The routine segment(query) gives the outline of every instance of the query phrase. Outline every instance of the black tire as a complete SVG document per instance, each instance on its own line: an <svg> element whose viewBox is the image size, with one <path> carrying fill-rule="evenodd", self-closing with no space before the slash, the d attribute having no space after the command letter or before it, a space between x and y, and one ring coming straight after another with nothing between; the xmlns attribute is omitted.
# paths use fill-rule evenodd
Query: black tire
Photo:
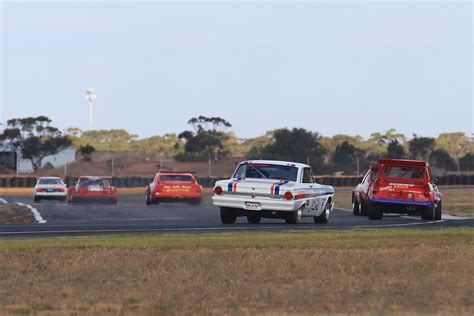
<svg viewBox="0 0 474 316"><path fill-rule="evenodd" d="M436 206L434 205L430 206L427 206L423 208L421 216L422 220L431 220L435 219L436 211Z"/></svg>
<svg viewBox="0 0 474 316"><path fill-rule="evenodd" d="M331 200L328 200L328 201L326 204L324 211L318 216L314 217L314 222L316 223L323 224L328 223L330 216Z"/></svg>
<svg viewBox="0 0 474 316"><path fill-rule="evenodd" d="M302 210L295 210L297 211L289 212L289 213L285 219L286 224L297 224L301 221L302 215Z"/></svg>
<svg viewBox="0 0 474 316"><path fill-rule="evenodd" d="M360 207L360 215L363 216L368 216L368 209L366 203L363 202L363 200L361 200Z"/></svg>
<svg viewBox="0 0 474 316"><path fill-rule="evenodd" d="M149 194L147 192L146 197L146 205L148 206L153 204L151 199L150 198Z"/></svg>
<svg viewBox="0 0 474 316"><path fill-rule="evenodd" d="M36 196L34 196L34 202L36 203L40 203L41 202L41 198Z"/></svg>
<svg viewBox="0 0 474 316"><path fill-rule="evenodd" d="M67 200L67 197L61 197L59 200L59 201L64 202L68 201Z"/></svg>
<svg viewBox="0 0 474 316"><path fill-rule="evenodd" d="M356 198L355 197L354 195L353 197L352 205L353 215L355 216L359 216L360 214L360 205Z"/></svg>
<svg viewBox="0 0 474 316"><path fill-rule="evenodd" d="M368 216L369 220L381 220L383 217L383 213L377 205L369 202L368 209Z"/></svg>
<svg viewBox="0 0 474 316"><path fill-rule="evenodd" d="M261 222L262 216L258 213L254 212L256 213L250 213L247 217L248 222L252 224L259 224Z"/></svg>
<svg viewBox="0 0 474 316"><path fill-rule="evenodd" d="M435 218L433 219L437 220L441 220L442 218L442 202L440 201L436 208L435 213Z"/></svg>
<svg viewBox="0 0 474 316"><path fill-rule="evenodd" d="M220 213L221 221L223 224L234 224L237 218L235 210L232 208L225 207L221 207L220 209Z"/></svg>

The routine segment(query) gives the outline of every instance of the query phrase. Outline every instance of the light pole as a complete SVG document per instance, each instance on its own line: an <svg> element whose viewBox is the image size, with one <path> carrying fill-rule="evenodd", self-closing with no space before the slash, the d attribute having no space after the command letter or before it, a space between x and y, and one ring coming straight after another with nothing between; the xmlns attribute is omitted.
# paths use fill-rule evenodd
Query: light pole
<svg viewBox="0 0 474 316"><path fill-rule="evenodd" d="M96 99L96 95L93 88L89 88L86 92L88 103L89 101L89 130L92 130L92 104L95 99Z"/></svg>

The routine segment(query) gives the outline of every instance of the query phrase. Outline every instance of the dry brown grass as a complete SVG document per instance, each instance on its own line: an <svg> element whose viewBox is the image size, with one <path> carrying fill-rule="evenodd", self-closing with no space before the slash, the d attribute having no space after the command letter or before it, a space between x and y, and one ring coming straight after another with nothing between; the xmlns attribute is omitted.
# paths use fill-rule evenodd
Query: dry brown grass
<svg viewBox="0 0 474 316"><path fill-rule="evenodd" d="M145 248L126 248L126 238L115 240L125 247L81 247L81 238L76 246L52 247L38 245L26 251L10 245L0 253L0 313L27 314L41 312L57 315L76 313L83 314L253 314L257 313L282 314L352 313L357 314L406 313L474 314L474 286L471 277L474 273L473 229L447 233L443 231L424 232L400 231L390 233L357 231L350 233L327 232L294 234L256 234L256 240L287 237L297 239L314 238L314 242L306 241L304 246L295 248L282 242L280 246L269 246L259 242L254 246L238 245L222 247L213 243L221 236L224 246L226 239L239 240L239 234L215 235L212 243L193 248L177 246L173 248L160 247L162 238L168 243L175 237L145 237ZM376 238L376 242L354 246L353 238L364 240ZM69 239L59 239L67 245L76 241ZM246 241L252 236L245 233L242 238ZM195 236L186 236L191 241Z"/></svg>
<svg viewBox="0 0 474 316"><path fill-rule="evenodd" d="M439 188L443 195L443 211L448 214L462 216L474 216L474 186L444 186ZM335 187L336 193L335 200L337 208L338 207L350 209L352 207L351 203L352 191L353 188L347 187Z"/></svg>
<svg viewBox="0 0 474 316"><path fill-rule="evenodd" d="M440 188L443 194L443 209L449 213L453 215L466 216L474 216L474 186L462 186L452 187L446 186Z"/></svg>
<svg viewBox="0 0 474 316"><path fill-rule="evenodd" d="M34 222L34 218L32 214L26 207L14 204L6 204L0 203L0 224L19 224L32 223Z"/></svg>

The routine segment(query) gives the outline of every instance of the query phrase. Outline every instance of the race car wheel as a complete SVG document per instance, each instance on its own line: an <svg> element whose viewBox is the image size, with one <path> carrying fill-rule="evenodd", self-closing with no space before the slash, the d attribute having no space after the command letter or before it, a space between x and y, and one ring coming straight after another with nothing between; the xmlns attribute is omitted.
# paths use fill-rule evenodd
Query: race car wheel
<svg viewBox="0 0 474 316"><path fill-rule="evenodd" d="M301 221L302 215L302 211L303 210L299 209L298 210L291 212L290 211L285 220L285 222L288 224L297 224Z"/></svg>
<svg viewBox="0 0 474 316"><path fill-rule="evenodd" d="M353 196L352 208L353 210L353 215L357 216L360 215L360 205L356 198Z"/></svg>
<svg viewBox="0 0 474 316"><path fill-rule="evenodd" d="M434 205L430 206L427 206L423 208L421 216L422 220L431 220L435 219L436 211L436 206Z"/></svg>
<svg viewBox="0 0 474 316"><path fill-rule="evenodd" d="M437 220L441 220L442 216L442 202L440 202L437 206L435 212L435 218L433 219Z"/></svg>
<svg viewBox="0 0 474 316"><path fill-rule="evenodd" d="M221 220L223 224L234 224L237 218L235 210L232 208L225 207L221 207L220 210L220 214Z"/></svg>
<svg viewBox="0 0 474 316"><path fill-rule="evenodd" d="M35 203L39 203L41 200L41 198L36 196L35 195L34 200Z"/></svg>
<svg viewBox="0 0 474 316"><path fill-rule="evenodd" d="M323 224L328 223L330 215L331 207L331 203L330 199L327 203L325 208L323 212L318 216L314 217L314 222Z"/></svg>
<svg viewBox="0 0 474 316"><path fill-rule="evenodd" d="M254 224L259 224L261 222L261 218L262 218L260 214L256 213L252 213L248 215L247 214L247 219L249 223Z"/></svg>
<svg viewBox="0 0 474 316"><path fill-rule="evenodd" d="M368 211L368 216L369 220L380 220L383 218L383 214L382 212L378 206L374 204L369 202Z"/></svg>
<svg viewBox="0 0 474 316"><path fill-rule="evenodd" d="M148 194L146 196L146 205L152 205L153 204L151 199L150 198Z"/></svg>

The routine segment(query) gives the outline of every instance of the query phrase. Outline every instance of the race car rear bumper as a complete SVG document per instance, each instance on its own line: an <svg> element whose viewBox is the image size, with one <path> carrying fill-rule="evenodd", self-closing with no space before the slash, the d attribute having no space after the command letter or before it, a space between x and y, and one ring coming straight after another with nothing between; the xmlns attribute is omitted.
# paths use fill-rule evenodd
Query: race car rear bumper
<svg viewBox="0 0 474 316"><path fill-rule="evenodd" d="M117 202L117 197L115 196L72 196L70 200L71 203L76 204L93 204L95 203L100 204L116 204Z"/></svg>
<svg viewBox="0 0 474 316"><path fill-rule="evenodd" d="M67 194L66 192L38 192L34 193L34 196L37 197L44 199L50 198L51 199L60 198L64 198L68 195Z"/></svg>
<svg viewBox="0 0 474 316"><path fill-rule="evenodd" d="M255 203L259 203L260 207L259 210L279 211L290 212L294 211L300 208L306 202L303 200L290 200L267 198L246 198L241 196L225 195L213 195L212 200L214 205L220 207L227 207L241 209L246 210L246 202Z"/></svg>
<svg viewBox="0 0 474 316"><path fill-rule="evenodd" d="M164 200L181 200L179 199L188 200L200 200L201 198L201 193L199 192L155 192L153 195L153 199Z"/></svg>
<svg viewBox="0 0 474 316"><path fill-rule="evenodd" d="M374 198L369 201L372 203L376 203L393 204L397 204L403 206L403 205L424 206L430 207L433 206L434 202L430 201L422 201L410 200L394 199Z"/></svg>

